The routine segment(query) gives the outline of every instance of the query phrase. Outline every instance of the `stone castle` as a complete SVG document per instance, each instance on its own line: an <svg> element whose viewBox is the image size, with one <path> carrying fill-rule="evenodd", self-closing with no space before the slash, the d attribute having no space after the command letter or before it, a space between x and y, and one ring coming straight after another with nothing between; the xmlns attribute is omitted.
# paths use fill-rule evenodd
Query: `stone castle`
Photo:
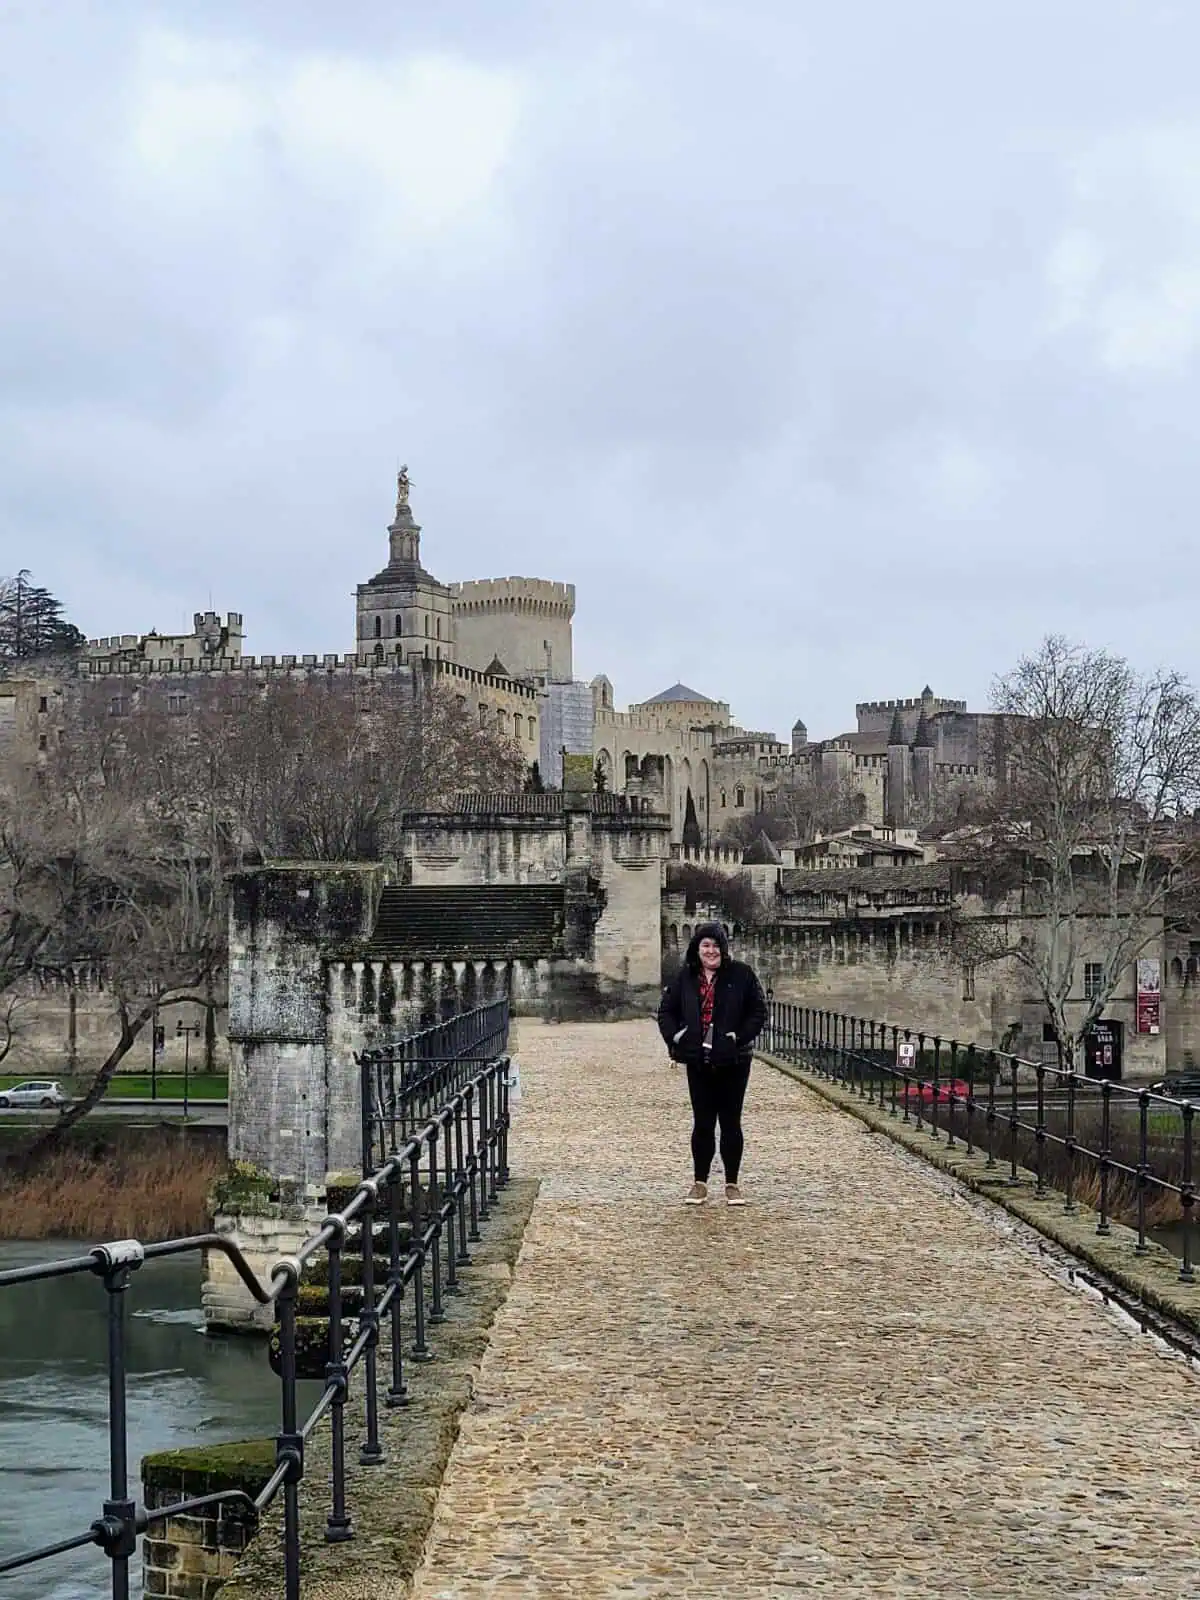
<svg viewBox="0 0 1200 1600"><path fill-rule="evenodd" d="M404 471L400 474L386 566L358 587L353 649L343 655L246 655L242 614L196 613L190 635L123 635L90 641L73 671L117 715L165 697L168 711L185 712L215 675L231 701L273 681L329 675L441 685L485 725L505 731L540 768L549 793L461 797L450 811L413 818L403 862L369 870L388 899L371 909L371 941L338 968L337 983L363 986L346 1013L379 1023L400 998L426 1013L454 996L470 999L501 979L520 1002L549 1010L570 1002L572 986L606 1008L651 1003L663 954L676 960L701 915L725 915L718 899L702 905L689 862L750 885L757 907L750 927L729 929L782 1000L851 1010L1035 1055L1047 1049L1041 1005L1010 963L979 970L947 959L946 927L962 915L1018 917L1016 911L972 905L928 825L949 818L962 794L987 783L1004 725L932 692L858 704L854 729L815 741L798 719L788 741L739 725L727 703L679 683L620 711L608 676L576 681L571 647L576 590L568 584L520 576L444 584L426 569ZM1162 928L1152 948L1162 967L1165 1015L1161 1032L1140 1029L1132 973L1106 1012L1105 1024L1128 1070L1140 1076L1194 1061L1200 941ZM46 749L71 716L71 673L0 679L0 746ZM815 791L831 795L853 819L778 843L755 833L755 818L788 809ZM104 1021L85 988L69 997L67 1060L87 1052L87 1032ZM1086 966L1100 954L1083 950L1078 1005L1086 1004ZM462 933L453 950L430 940L453 925ZM233 1018L231 1040L250 1040L254 1030ZM397 912L386 940L380 917Z"/></svg>
<svg viewBox="0 0 1200 1600"><path fill-rule="evenodd" d="M196 613L190 635L123 635L89 640L79 668L84 677L111 681L113 711L123 709L147 676L170 672L172 699L184 707L193 675L232 674L257 684L283 675L428 673L488 724L511 736L553 789L563 782L563 758L587 759L607 793L650 801L670 819L672 843L710 851L743 819L787 806L805 788L836 796L845 820L895 828L921 825L951 807L958 792L985 780L988 717L925 689L920 696L859 704L854 730L814 742L799 719L788 741L738 725L728 704L677 683L648 700L618 711L610 678L602 674L586 685L573 678L572 626L577 596L573 584L521 576L443 583L423 565L420 526L412 515L408 470L400 470L386 566L357 587L354 646L346 655L246 655L242 613ZM0 684L0 734L19 734L44 744L63 702L60 685L16 680Z"/></svg>

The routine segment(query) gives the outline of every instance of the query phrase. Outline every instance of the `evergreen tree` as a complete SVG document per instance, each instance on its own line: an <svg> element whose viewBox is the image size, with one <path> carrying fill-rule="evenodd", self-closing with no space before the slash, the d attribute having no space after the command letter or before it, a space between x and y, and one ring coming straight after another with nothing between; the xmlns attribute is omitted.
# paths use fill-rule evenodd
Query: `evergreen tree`
<svg viewBox="0 0 1200 1600"><path fill-rule="evenodd" d="M33 584L28 570L21 570L14 578L0 579L0 666L78 650L85 642L83 634L72 624L63 619L63 605L46 588Z"/></svg>
<svg viewBox="0 0 1200 1600"><path fill-rule="evenodd" d="M687 791L686 800L685 818L682 832L682 842L684 847L690 850L698 851L704 847L696 809L690 786Z"/></svg>

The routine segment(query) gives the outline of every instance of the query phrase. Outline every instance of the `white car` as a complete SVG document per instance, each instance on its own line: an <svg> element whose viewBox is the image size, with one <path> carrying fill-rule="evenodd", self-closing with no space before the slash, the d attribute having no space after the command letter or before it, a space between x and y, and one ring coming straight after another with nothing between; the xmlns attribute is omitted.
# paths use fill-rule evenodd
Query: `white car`
<svg viewBox="0 0 1200 1600"><path fill-rule="evenodd" d="M68 1098L63 1092L58 1082L45 1080L29 1080L6 1090L0 1090L0 1108L31 1106L49 1109L59 1108L68 1104Z"/></svg>

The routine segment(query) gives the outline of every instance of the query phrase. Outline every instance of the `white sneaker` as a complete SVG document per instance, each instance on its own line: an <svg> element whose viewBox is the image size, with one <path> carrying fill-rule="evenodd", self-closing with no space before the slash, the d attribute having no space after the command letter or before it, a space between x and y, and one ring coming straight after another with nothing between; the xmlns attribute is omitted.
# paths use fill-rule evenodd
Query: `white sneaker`
<svg viewBox="0 0 1200 1600"><path fill-rule="evenodd" d="M702 1205L708 1200L708 1186L704 1183L696 1181L684 1199L684 1205Z"/></svg>
<svg viewBox="0 0 1200 1600"><path fill-rule="evenodd" d="M746 1200L742 1195L738 1185L727 1183L725 1187L725 1197L727 1205L740 1207L746 1205Z"/></svg>

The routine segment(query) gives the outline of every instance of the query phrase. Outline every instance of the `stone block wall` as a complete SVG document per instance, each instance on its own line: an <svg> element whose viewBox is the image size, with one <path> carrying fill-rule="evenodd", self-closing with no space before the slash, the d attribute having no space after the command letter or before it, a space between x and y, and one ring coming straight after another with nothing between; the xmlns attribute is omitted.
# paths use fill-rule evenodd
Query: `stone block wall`
<svg viewBox="0 0 1200 1600"><path fill-rule="evenodd" d="M327 973L321 957L322 945L367 940L386 873L379 865L300 864L239 874L234 878L230 926L230 1157L257 1166L303 1191L318 1192L327 1173L326 1066Z"/></svg>
<svg viewBox="0 0 1200 1600"><path fill-rule="evenodd" d="M646 818L635 830L621 824L619 820L599 817L592 819L591 853L604 907L594 929L594 964L597 974L609 984L654 994L658 989L662 965L661 908L662 862L669 846L669 823Z"/></svg>
<svg viewBox="0 0 1200 1600"><path fill-rule="evenodd" d="M145 1596L177 1600L212 1600L231 1577L259 1525L259 1515L250 1505L228 1500L200 1514L172 1517L152 1526L143 1543L143 1588ZM168 1452L146 1457L142 1464L143 1499L147 1509L152 1510L234 1488L254 1497L264 1488L274 1469L274 1442L264 1440Z"/></svg>

